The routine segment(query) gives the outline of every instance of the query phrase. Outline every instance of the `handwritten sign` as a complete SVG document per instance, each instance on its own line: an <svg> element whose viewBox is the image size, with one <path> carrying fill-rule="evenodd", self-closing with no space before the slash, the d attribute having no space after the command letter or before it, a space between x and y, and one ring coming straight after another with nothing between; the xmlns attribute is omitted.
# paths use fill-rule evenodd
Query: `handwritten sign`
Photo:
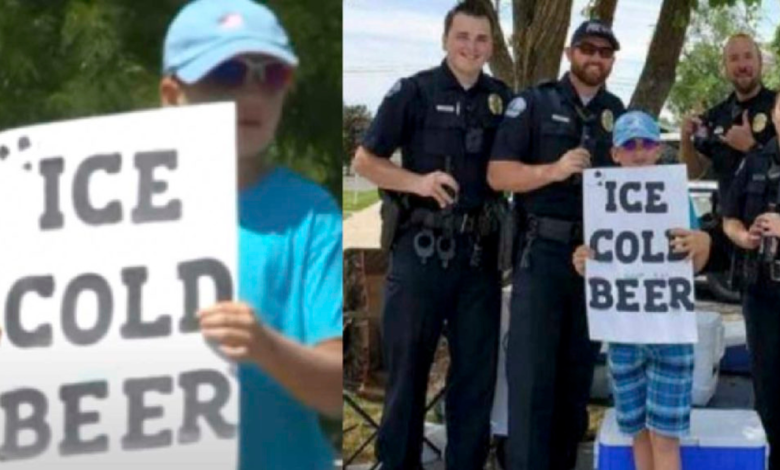
<svg viewBox="0 0 780 470"><path fill-rule="evenodd" d="M28 127L0 133L0 295L3 335L0 345L0 464L5 468L43 470L69 468L236 468L237 385L229 364L200 336L195 311L216 301L233 298L237 243L235 110L233 104L212 104L141 112Z"/></svg>

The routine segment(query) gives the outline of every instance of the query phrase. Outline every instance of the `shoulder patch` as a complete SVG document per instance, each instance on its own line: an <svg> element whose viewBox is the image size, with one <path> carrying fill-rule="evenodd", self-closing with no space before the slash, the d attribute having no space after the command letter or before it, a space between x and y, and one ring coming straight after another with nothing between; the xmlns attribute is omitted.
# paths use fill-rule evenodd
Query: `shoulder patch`
<svg viewBox="0 0 780 470"><path fill-rule="evenodd" d="M527 107L527 104L525 100L522 96L520 96L513 99L507 107L505 117L512 118L518 117L524 112Z"/></svg>
<svg viewBox="0 0 780 470"><path fill-rule="evenodd" d="M395 83L386 94L384 98L389 98L396 94L401 90L402 86L402 80L400 79L395 82Z"/></svg>

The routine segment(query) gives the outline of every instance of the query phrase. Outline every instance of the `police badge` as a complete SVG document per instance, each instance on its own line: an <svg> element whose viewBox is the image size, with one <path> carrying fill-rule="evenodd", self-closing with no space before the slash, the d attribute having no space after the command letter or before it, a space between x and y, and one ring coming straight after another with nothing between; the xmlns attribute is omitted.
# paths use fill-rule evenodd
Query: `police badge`
<svg viewBox="0 0 780 470"><path fill-rule="evenodd" d="M607 109L602 112L601 117L601 123L603 128L608 132L612 132L614 125L614 116L611 110Z"/></svg>
<svg viewBox="0 0 780 470"><path fill-rule="evenodd" d="M488 104L490 110L493 115L501 115L503 111L503 104L502 100L499 95L493 93L488 96Z"/></svg>
<svg viewBox="0 0 780 470"><path fill-rule="evenodd" d="M760 133L766 128L767 122L767 117L765 113L759 113L753 117L752 129L754 133Z"/></svg>

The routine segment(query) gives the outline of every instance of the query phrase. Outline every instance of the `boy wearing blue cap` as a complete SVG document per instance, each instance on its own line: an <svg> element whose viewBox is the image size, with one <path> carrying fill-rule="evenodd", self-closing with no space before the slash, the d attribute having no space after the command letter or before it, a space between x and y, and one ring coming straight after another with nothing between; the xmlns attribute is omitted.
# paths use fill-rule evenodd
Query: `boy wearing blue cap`
<svg viewBox="0 0 780 470"><path fill-rule="evenodd" d="M186 5L171 23L165 40L161 97L164 107L227 100L235 102L237 113L237 160L239 192L239 252L238 301L218 303L197 313L204 338L216 343L225 355L237 362L241 396L239 432L239 469L331 469L334 455L319 426L318 413L339 417L342 409L342 244L341 211L325 190L285 169L269 167L262 155L274 137L298 61L284 29L269 9L250 0L196 0Z"/></svg>
<svg viewBox="0 0 780 470"><path fill-rule="evenodd" d="M693 344L639 344L609 343L608 364L612 379L613 393L618 425L622 433L633 436L633 453L636 470L677 470L681 469L679 443L679 438L689 432L694 361ZM621 116L614 125L612 156L615 162L624 167L650 166L656 164L661 155L660 129L652 117L642 111L631 111ZM690 201L691 229L672 229L672 246L674 252L687 254L697 272L703 268L709 258L710 236L699 229L699 223ZM578 273L584 276L586 259L591 257L591 250L583 244L574 252L573 263Z"/></svg>

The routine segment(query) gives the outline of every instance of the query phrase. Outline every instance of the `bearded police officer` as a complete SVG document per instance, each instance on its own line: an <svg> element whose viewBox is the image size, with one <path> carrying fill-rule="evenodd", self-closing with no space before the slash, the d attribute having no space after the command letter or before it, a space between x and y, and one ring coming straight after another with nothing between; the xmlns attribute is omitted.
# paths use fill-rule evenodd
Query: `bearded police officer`
<svg viewBox="0 0 780 470"><path fill-rule="evenodd" d="M509 429L507 452L509 468L528 470L569 470L575 467L577 445L588 426L586 407L598 345L589 340L585 309L584 286L570 262L574 248L582 242L582 171L589 166L612 166L609 154L613 121L625 111L620 99L605 90L604 84L611 71L619 44L608 25L592 20L584 23L576 30L565 53L572 67L560 80L541 84L523 92L509 104L495 141L488 173L489 183L495 190L514 191L519 224L518 250L515 258L507 364L509 403Z"/></svg>
<svg viewBox="0 0 780 470"><path fill-rule="evenodd" d="M709 160L717 177L721 199L727 195L736 169L747 151L766 144L776 133L770 118L775 92L764 87L761 81L762 61L760 50L752 38L745 34L738 34L729 38L724 48L723 55L724 73L735 89L728 98L707 111L701 116L689 116L684 119L681 131L681 160L688 166L690 178L699 178L705 171Z"/></svg>
<svg viewBox="0 0 780 470"><path fill-rule="evenodd" d="M710 164L718 182L718 193L713 205L714 212L720 217L720 203L727 195L737 167L749 150L760 148L777 134L770 118L775 92L763 86L761 79L762 67L762 57L759 47L749 35L741 33L731 36L726 42L723 52L723 65L726 78L732 83L734 91L723 101L699 116L688 115L683 121L681 129L680 158L686 165L691 178L701 178ZM729 243L723 243L719 237L713 236L715 251L723 251L730 260L728 266L731 271L729 282L732 288L740 288L743 252Z"/></svg>
<svg viewBox="0 0 780 470"><path fill-rule="evenodd" d="M511 93L503 83L484 74L481 70L492 54L492 25L488 11L470 1L456 5L446 16L443 41L447 56L440 66L401 80L388 92L355 157L354 170L383 189L383 244L390 248L390 269L387 276L383 317L383 347L389 373L384 410L377 442L377 455L384 469L420 469L427 381L438 341L446 320L451 363L447 379L446 408L448 443L446 450L447 469L482 469L489 450L489 422L495 379L500 310L500 274L497 268L498 214L502 207L500 197L487 186L486 171L492 141ZM398 147L402 152L401 168L388 160Z"/></svg>
<svg viewBox="0 0 780 470"><path fill-rule="evenodd" d="M748 153L737 171L723 207L724 227L727 236L739 247L746 251L743 280L743 306L756 400L756 407L766 431L770 447L769 470L780 470L780 379L780 275L780 260L778 256L778 239L780 232L780 150L776 136L764 146ZM773 114L774 128L780 128L780 103L775 103Z"/></svg>

